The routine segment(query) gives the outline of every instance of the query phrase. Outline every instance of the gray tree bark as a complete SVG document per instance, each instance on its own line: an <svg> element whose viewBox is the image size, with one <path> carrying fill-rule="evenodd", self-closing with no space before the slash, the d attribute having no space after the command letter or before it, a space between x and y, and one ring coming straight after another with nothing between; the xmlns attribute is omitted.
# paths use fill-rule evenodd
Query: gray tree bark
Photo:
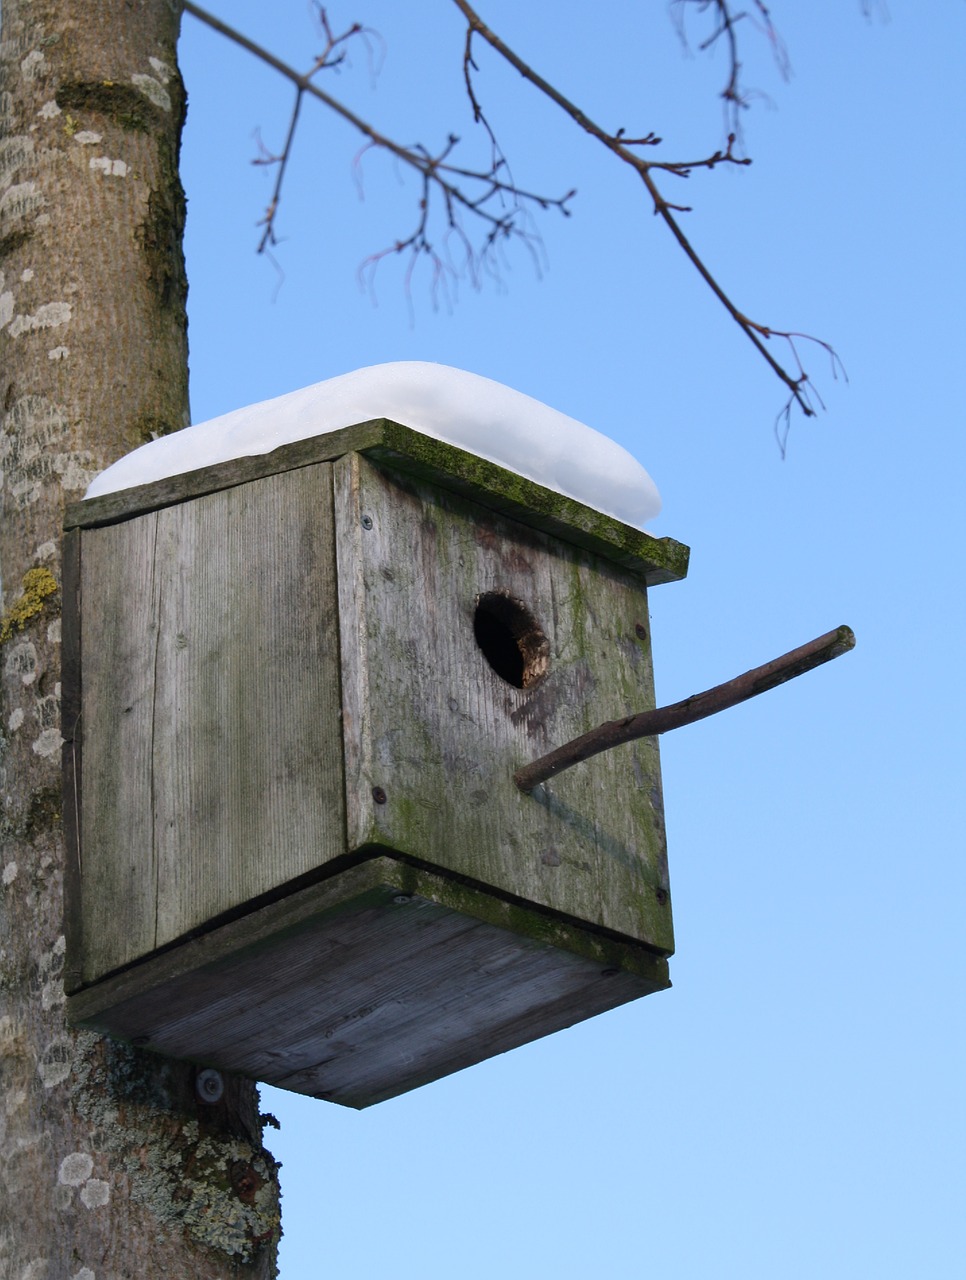
<svg viewBox="0 0 966 1280"><path fill-rule="evenodd" d="M187 422L186 282L180 242L185 207L176 167L186 100L174 57L181 8L177 0L3 0L0 54L0 895L0 1276L14 1280L100 1280L273 1275L279 1217L276 1166L262 1146L255 1087L233 1079L214 1106L197 1099L193 1068L68 1028L64 1020L59 685L59 534L64 503L80 496L91 477L123 452Z"/></svg>

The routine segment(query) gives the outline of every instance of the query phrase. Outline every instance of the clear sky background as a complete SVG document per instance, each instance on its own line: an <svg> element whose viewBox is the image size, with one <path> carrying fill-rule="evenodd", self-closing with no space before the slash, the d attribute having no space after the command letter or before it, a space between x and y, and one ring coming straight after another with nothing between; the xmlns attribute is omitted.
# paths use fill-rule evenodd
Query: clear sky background
<svg viewBox="0 0 966 1280"><path fill-rule="evenodd" d="M652 471L666 504L652 530L692 545L691 577L651 593L658 701L676 701L847 621L859 637L856 652L775 692L662 740L676 939L672 989L362 1113L266 1089L264 1103L283 1123L269 1143L284 1165L283 1280L418 1280L659 1275L665 1280L943 1280L966 1275L963 644L964 88L966 5L950 0L889 0L864 17L860 0L773 1L795 74L783 84L764 44L746 31L746 80L764 92L743 122L752 168L697 176L679 186L694 242L749 315L832 341L850 376L836 381L819 352L804 353L828 412L794 425L784 462L772 432L784 393L651 215L639 183L480 49L480 91L521 184L557 195L576 185L572 219L541 218L546 267L538 279L525 252L510 250L501 282L435 308L425 274L408 291L398 261L379 268L375 302L356 283L359 263L410 230L417 187L379 155L364 158L364 201L352 173L359 142L346 126L307 102L280 218L279 273L253 250L272 179L253 165L255 128L280 147L292 94L279 78L187 16L181 54L191 102L183 162L189 203L191 390L195 422L373 362L439 360L500 380L616 437ZM484 0L483 15L527 58L603 123L664 136L670 158L701 156L722 144L721 58L685 54L661 3ZM462 27L446 0L330 6L336 28L360 18L382 32L386 60L374 86L363 54L324 84L400 139L436 145L450 132L473 135L461 84ZM217 11L283 57L307 67L320 45L306 0L236 0Z"/></svg>

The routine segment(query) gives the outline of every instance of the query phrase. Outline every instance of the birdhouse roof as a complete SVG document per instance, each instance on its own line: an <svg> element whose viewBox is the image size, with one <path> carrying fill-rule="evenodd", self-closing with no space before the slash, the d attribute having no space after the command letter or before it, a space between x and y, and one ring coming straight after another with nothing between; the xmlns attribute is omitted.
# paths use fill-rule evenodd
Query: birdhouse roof
<svg viewBox="0 0 966 1280"><path fill-rule="evenodd" d="M481 449L455 445L437 435L381 415L358 421L379 402L351 392L356 377L363 388L371 383L367 369L160 439L126 456L96 479L84 500L67 507L64 528L90 528L109 524L269 476L359 453L380 465L455 492L524 524L611 560L642 576L649 585L683 578L687 572L689 548L670 538L658 538L589 501L588 486L624 500L613 504L629 515L659 501L648 474L617 444L589 428L486 379L437 366L378 366L404 370L397 383L404 388L413 368L442 369L437 400L425 396L432 424L447 419L458 387L471 402L462 419L471 423L470 437ZM493 461L482 453L485 420L492 423L492 435L512 442L513 412L522 413L521 402L539 426L518 437L543 448L539 466ZM479 383L494 389L489 407L469 395ZM582 500L562 491L567 478L585 495ZM412 410L396 400L398 416L416 417ZM575 450L572 458L558 442L555 433ZM550 472L556 458L558 484L550 485ZM328 416L318 409L329 400ZM584 462L590 470L586 477L579 470ZM344 417L352 425L336 426Z"/></svg>
<svg viewBox="0 0 966 1280"><path fill-rule="evenodd" d="M439 364L420 362L397 362L360 369L262 403L252 405L148 443L117 461L94 480L86 494L89 499L238 458L264 454L287 444L383 417L465 450L639 529L660 512L661 500L652 479L638 461L612 439L534 399L487 378Z"/></svg>

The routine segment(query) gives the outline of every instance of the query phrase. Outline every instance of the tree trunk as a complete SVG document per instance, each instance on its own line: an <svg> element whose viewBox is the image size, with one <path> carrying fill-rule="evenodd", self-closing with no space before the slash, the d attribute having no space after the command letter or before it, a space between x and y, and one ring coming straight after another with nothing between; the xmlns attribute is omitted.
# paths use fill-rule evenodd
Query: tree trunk
<svg viewBox="0 0 966 1280"><path fill-rule="evenodd" d="M131 448L187 422L186 286L180 240L185 206L176 167L186 97L174 62L180 7L176 0L3 0L0 98L0 636L0 1275L16 1280L99 1280L273 1275L278 1223L277 1167L263 1148L254 1086L231 1079L217 1103L197 1097L194 1068L70 1029L64 1022L59 684L59 534L64 502L78 498L94 473Z"/></svg>

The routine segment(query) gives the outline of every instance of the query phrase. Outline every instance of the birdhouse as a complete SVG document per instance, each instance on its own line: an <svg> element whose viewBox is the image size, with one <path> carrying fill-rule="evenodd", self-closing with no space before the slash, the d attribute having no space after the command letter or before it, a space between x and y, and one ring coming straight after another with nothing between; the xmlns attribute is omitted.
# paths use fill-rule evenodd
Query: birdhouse
<svg viewBox="0 0 966 1280"><path fill-rule="evenodd" d="M601 721L654 707L647 587L685 576L688 548L637 529L533 478L423 430L363 403L366 419L324 431L304 404L296 440L208 462L202 437L137 453L171 454L162 473L70 507L64 544L64 737L69 846L67 991L71 1020L138 1045L358 1108L372 1104L666 986L673 941L657 738L626 744L524 794L513 782L518 768Z"/></svg>

